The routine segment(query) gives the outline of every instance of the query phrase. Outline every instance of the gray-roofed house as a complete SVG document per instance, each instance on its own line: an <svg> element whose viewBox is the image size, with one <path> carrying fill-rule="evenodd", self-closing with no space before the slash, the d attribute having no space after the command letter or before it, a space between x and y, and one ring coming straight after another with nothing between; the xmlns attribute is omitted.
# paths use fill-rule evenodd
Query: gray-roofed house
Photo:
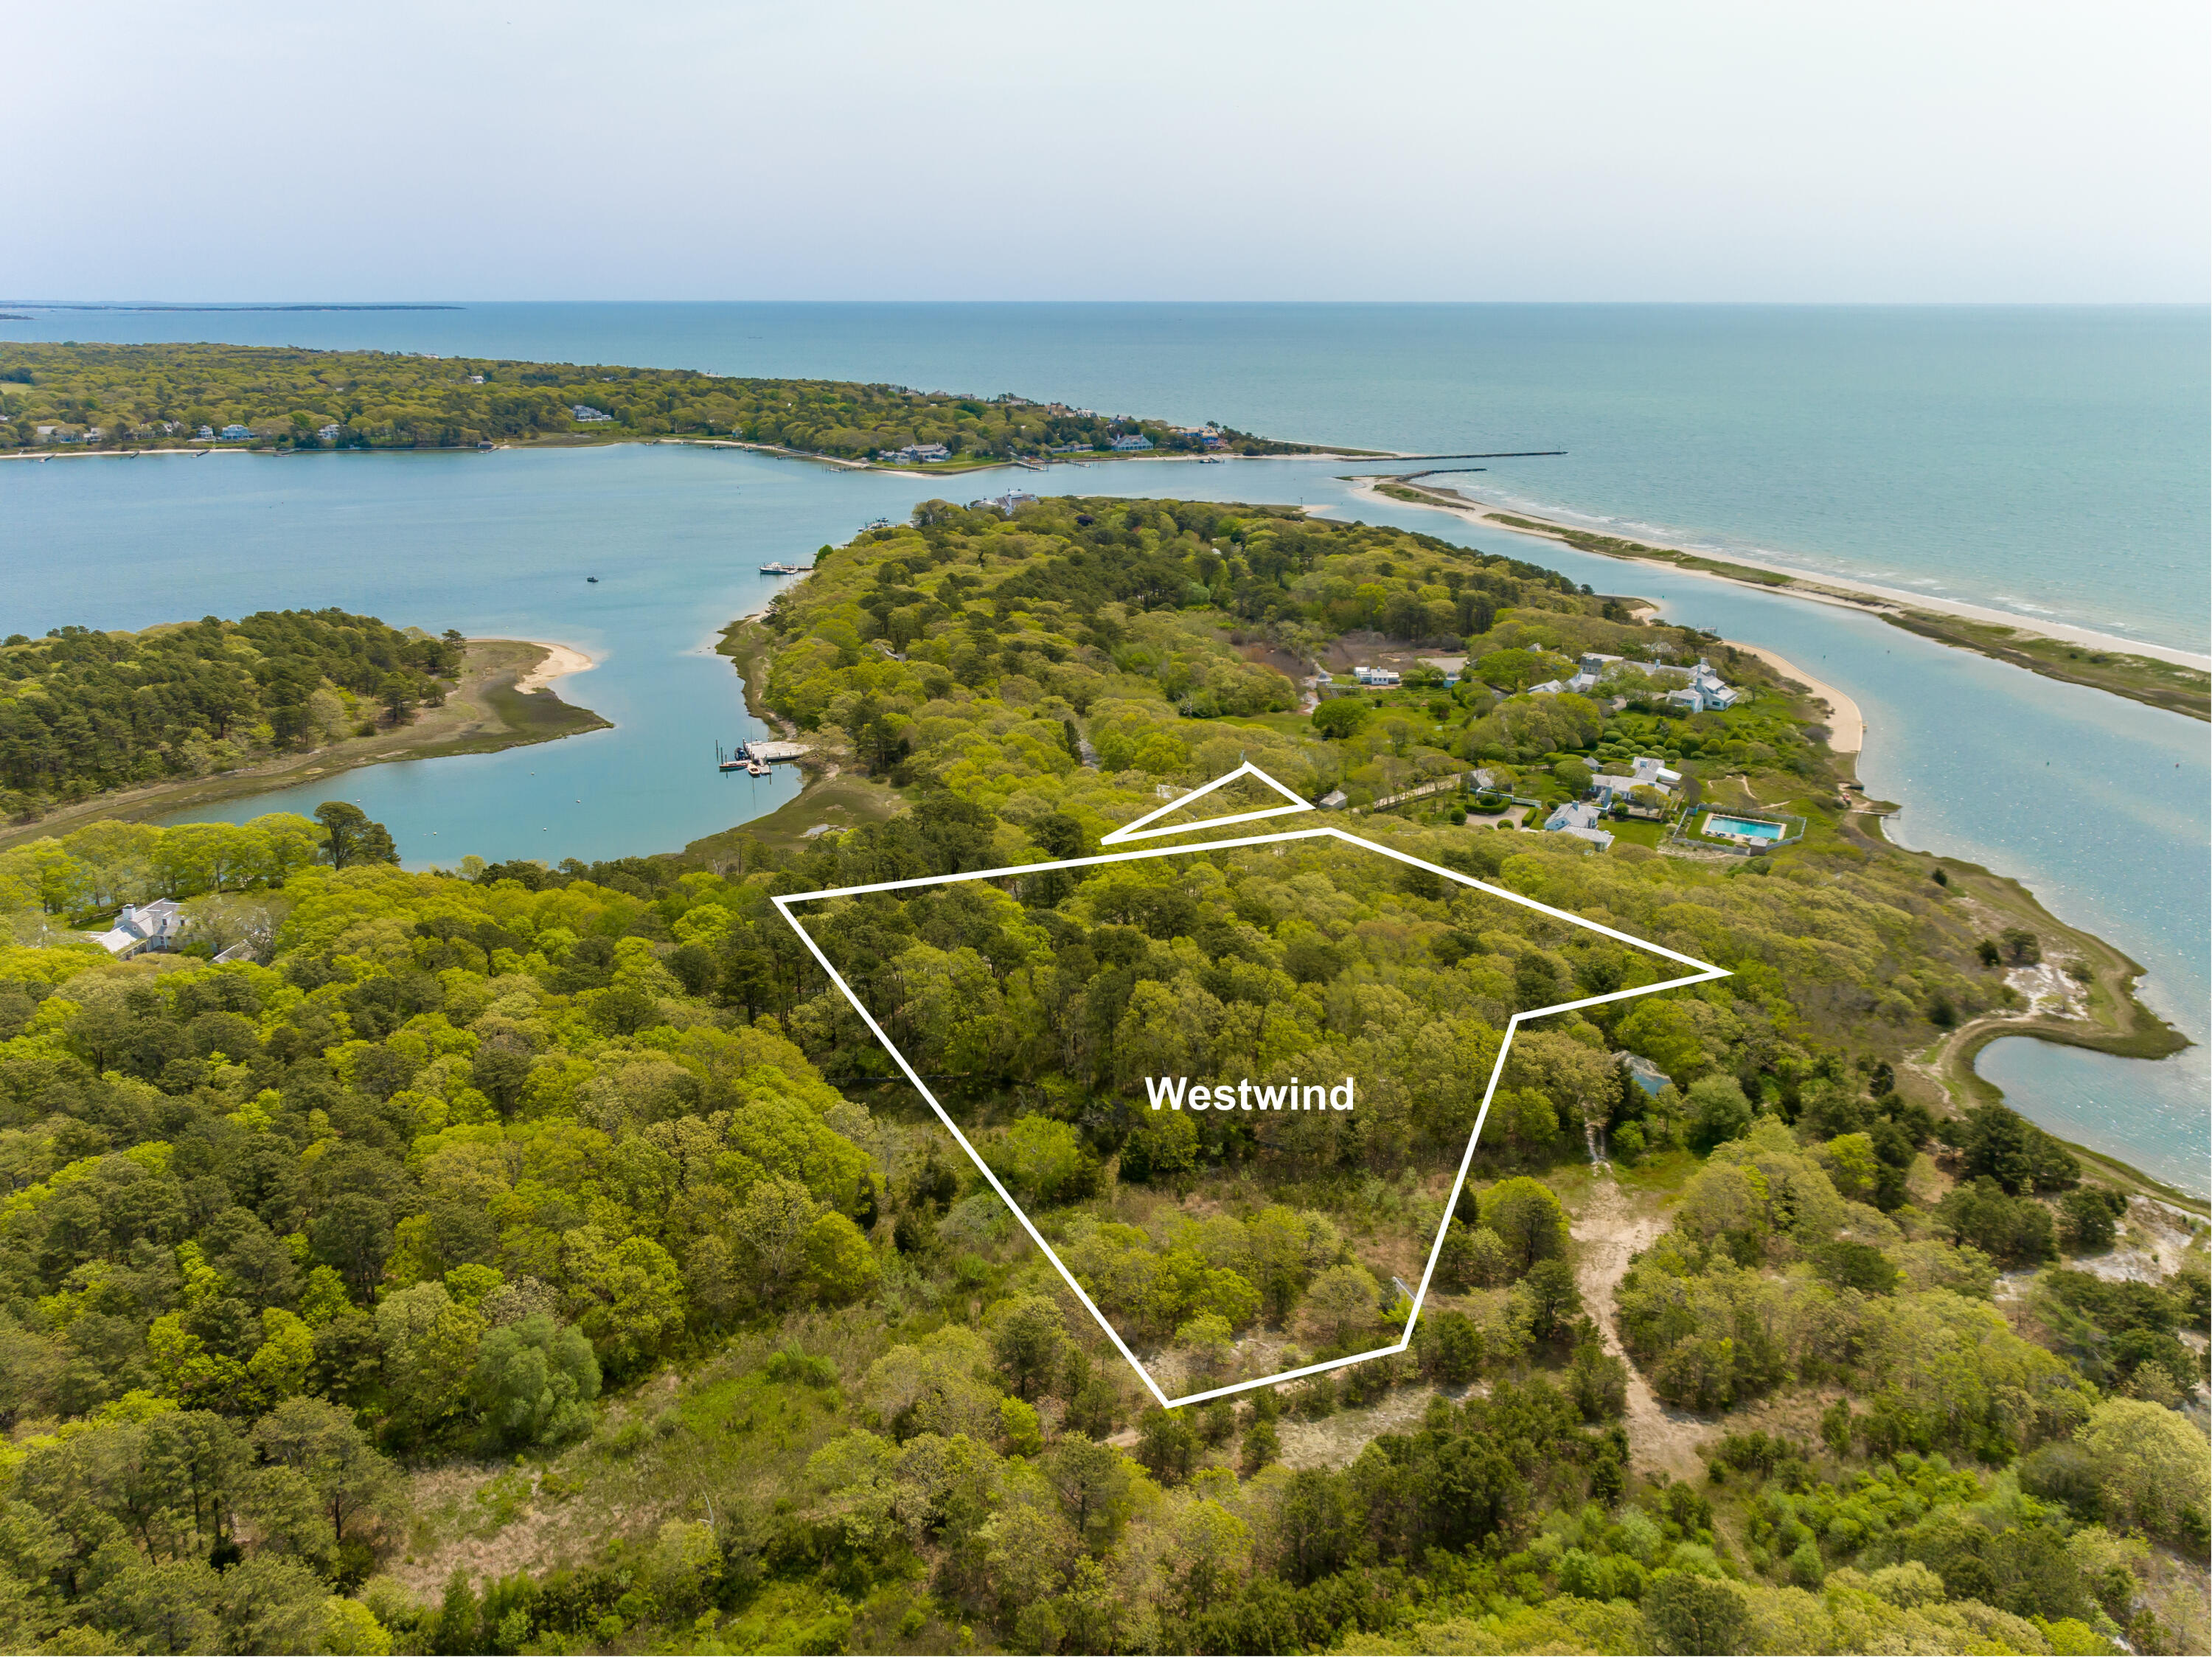
<svg viewBox="0 0 2212 1657"><path fill-rule="evenodd" d="M1546 820L1544 826L1547 832L1565 834L1587 841L1603 850L1610 846L1615 836L1600 826L1601 807L1594 801L1577 801L1559 805Z"/></svg>
<svg viewBox="0 0 2212 1657"><path fill-rule="evenodd" d="M181 940L185 921L179 905L173 899L161 899L145 905L124 905L112 927L106 932L90 935L93 940L116 959L126 959L144 952L173 950Z"/></svg>
<svg viewBox="0 0 2212 1657"><path fill-rule="evenodd" d="M1632 762L1629 775L1601 774L1592 777L1592 789L1598 795L1601 806L1607 808L1628 801L1636 787L1648 787L1671 799L1675 787L1681 782L1681 772L1666 767L1661 758L1652 756L1638 756Z"/></svg>

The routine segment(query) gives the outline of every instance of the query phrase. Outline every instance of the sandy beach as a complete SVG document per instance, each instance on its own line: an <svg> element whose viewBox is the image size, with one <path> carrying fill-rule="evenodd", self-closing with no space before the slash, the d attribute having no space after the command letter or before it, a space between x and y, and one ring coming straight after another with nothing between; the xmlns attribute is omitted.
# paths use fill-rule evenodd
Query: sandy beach
<svg viewBox="0 0 2212 1657"><path fill-rule="evenodd" d="M1785 658L1768 649L1737 640L1723 640L1724 643L1754 656L1790 680L1805 686L1817 700L1826 704L1831 712L1829 748L1838 753L1857 754L1863 751L1866 730L1864 720L1855 700L1802 670Z"/></svg>
<svg viewBox="0 0 2212 1657"><path fill-rule="evenodd" d="M1633 538L1644 545L1761 570L1788 577L1794 585L1784 588L1739 581L1720 573L1595 552L1592 553L1686 577L1724 582L1875 614L1893 611L1935 612L2105 651L2147 657L2197 670L2212 670L2212 657L2010 612L1844 578L1747 557L1736 552L1663 541L1640 533ZM1540 535L1543 532L1499 521L1504 515L1537 523L1553 522L1559 533L1613 534L1613 529L1547 521L1522 509L1492 506L1462 494L1461 504L1441 499L1425 504L1513 533ZM1372 482L1354 484L1354 493L1377 494Z"/></svg>
<svg viewBox="0 0 2212 1657"><path fill-rule="evenodd" d="M540 641L517 641L535 645L547 652L542 661L516 681L515 689L526 694L550 687L554 681L568 675L590 671L597 665L593 658L575 648L557 643Z"/></svg>

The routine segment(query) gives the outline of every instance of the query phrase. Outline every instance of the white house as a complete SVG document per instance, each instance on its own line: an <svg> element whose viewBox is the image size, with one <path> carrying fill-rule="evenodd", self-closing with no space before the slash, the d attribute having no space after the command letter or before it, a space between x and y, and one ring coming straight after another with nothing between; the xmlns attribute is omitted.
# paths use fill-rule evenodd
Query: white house
<svg viewBox="0 0 2212 1657"><path fill-rule="evenodd" d="M114 926L106 932L88 935L116 959L125 959L146 951L166 951L175 948L181 937L185 922L179 905L173 899L161 899L143 905L125 905L119 912Z"/></svg>
<svg viewBox="0 0 2212 1657"><path fill-rule="evenodd" d="M969 503L971 509L999 511L1010 515L1019 507L1034 503L1039 498L1032 494L1010 490L1000 497L986 497Z"/></svg>
<svg viewBox="0 0 2212 1657"><path fill-rule="evenodd" d="M1109 448L1118 452L1133 452L1148 450L1153 447L1152 442L1140 432L1112 437L1109 442Z"/></svg>
<svg viewBox="0 0 2212 1657"><path fill-rule="evenodd" d="M1614 838L1613 834L1599 826L1601 807L1593 801L1578 801L1566 803L1557 807L1546 820L1544 826L1547 832L1565 834L1590 842L1602 850L1610 846Z"/></svg>
<svg viewBox="0 0 2212 1657"><path fill-rule="evenodd" d="M1338 788L1331 790L1317 802L1322 809L1341 809L1348 804L1348 797L1343 789Z"/></svg>
<svg viewBox="0 0 2212 1657"><path fill-rule="evenodd" d="M1640 756L1633 759L1629 775L1601 775L1592 777L1592 788L1599 795L1601 807L1608 808L1615 803L1616 796L1626 798L1636 787L1649 787L1670 798L1681 780L1681 772L1666 767L1658 757Z"/></svg>
<svg viewBox="0 0 2212 1657"><path fill-rule="evenodd" d="M1401 675L1395 670L1363 666L1354 668L1355 679L1362 685L1387 688L1398 686L1401 682Z"/></svg>
<svg viewBox="0 0 2212 1657"><path fill-rule="evenodd" d="M1683 688L1669 693L1668 701L1687 708L1692 712L1723 710L1733 706L1740 698L1740 693L1722 680L1706 661L1701 659L1689 673L1689 683Z"/></svg>
<svg viewBox="0 0 2212 1657"><path fill-rule="evenodd" d="M1729 708L1740 700L1740 692L1725 684L1706 660L1702 658L1692 667L1665 663L1633 663L1652 677L1684 679L1683 688L1668 693L1666 699L1694 713ZM1585 668L1593 657L1583 657Z"/></svg>
<svg viewBox="0 0 2212 1657"><path fill-rule="evenodd" d="M336 442L342 434L343 427L337 423L328 423L319 428L317 436L319 439L325 442Z"/></svg>

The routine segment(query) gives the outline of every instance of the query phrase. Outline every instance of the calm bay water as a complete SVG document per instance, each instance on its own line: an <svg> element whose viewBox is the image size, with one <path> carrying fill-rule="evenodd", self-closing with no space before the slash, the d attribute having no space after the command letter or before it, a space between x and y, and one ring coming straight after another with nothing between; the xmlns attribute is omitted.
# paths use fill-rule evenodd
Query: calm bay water
<svg viewBox="0 0 2212 1657"><path fill-rule="evenodd" d="M1976 600L2032 606L2160 643L2206 647L2204 312L1717 312L1638 308L493 306L434 313L64 314L7 326L20 337L204 338L686 365L1026 393L1361 445L1424 449L1569 447L1574 454L1465 479L1481 491ZM390 825L411 863L519 856L587 858L669 849L773 808L797 785L790 771L759 783L714 773L711 746L758 734L711 637L779 586L755 566L846 539L867 518L902 515L923 490L914 482L723 451L631 445L603 450L0 464L0 630L131 626L211 612L333 604L424 626L573 643L601 663L560 688L617 722L616 730L502 754L380 767L222 809L233 818L348 797ZM1054 490L1319 503L1556 567L1601 589L1650 594L1674 618L1772 647L1857 699L1873 733L1859 772L1873 794L1905 802L1895 838L2021 876L2054 911L2113 941L2146 966L2145 998L2200 1044L2212 1025L2206 727L1936 647L1854 614L1589 556L1413 507L1350 500L1341 462L1103 465L1053 475ZM2036 1120L2195 1191L2208 1188L2208 1050L2146 1064L2014 1039L1990 1048L1980 1068ZM1043 480L1014 472L948 485L963 495Z"/></svg>
<svg viewBox="0 0 2212 1657"><path fill-rule="evenodd" d="M0 321L0 337L47 339L209 339L701 369L715 373L847 378L988 394L1010 390L1113 411L1221 421L1276 436L1425 453L1565 448L1563 458L1492 461L1474 483L1493 496L1597 523L2078 624L2201 653L2212 648L2206 365L2212 322L2207 308L1975 308L1279 304L1084 304L503 303L410 312L32 312L29 321Z"/></svg>

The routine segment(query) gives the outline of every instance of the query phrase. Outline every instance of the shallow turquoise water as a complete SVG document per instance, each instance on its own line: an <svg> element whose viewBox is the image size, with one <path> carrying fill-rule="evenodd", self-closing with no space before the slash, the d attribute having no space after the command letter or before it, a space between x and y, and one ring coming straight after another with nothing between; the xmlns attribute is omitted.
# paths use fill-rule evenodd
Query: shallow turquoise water
<svg viewBox="0 0 2212 1657"><path fill-rule="evenodd" d="M1636 534L1662 536L2100 628L2202 653L2212 636L2208 389L2212 314L2205 307L2070 308L1238 304L540 304L393 313L33 312L29 322L0 322L5 338L231 340L692 368L722 373L842 377L992 394L1004 390L1189 421L1212 418L1274 436L1427 453L1565 448L1562 458L1492 461L1468 482L1489 495Z"/></svg>
<svg viewBox="0 0 2212 1657"><path fill-rule="evenodd" d="M410 863L453 862L463 855L587 858L672 849L781 804L797 783L788 770L759 783L714 772L713 744L756 734L728 666L707 649L722 624L764 603L779 583L755 568L774 557L799 562L877 515L903 516L918 492L913 481L726 451L635 445L595 450L0 464L0 553L10 576L0 625L34 632L65 621L122 628L199 613L334 603L402 623L574 643L603 662L562 691L617 722L616 730L502 754L370 768L319 787L240 801L214 814L236 818L345 796L390 825ZM1872 794L1905 802L1895 838L2020 875L2053 911L2112 940L2148 967L2146 997L2197 1041L2207 1034L2207 797L2212 791L2204 726L1929 643L1862 615L1592 556L1395 502L1352 502L1338 466L1284 461L1091 466L1054 474L1054 490L1314 503L1543 563L1600 588L1651 595L1670 617L1771 647L1857 699L1872 731L1859 772ZM2148 1064L2012 1040L1990 1048L1982 1068L2037 1120L2195 1190L2207 1186L2207 1049Z"/></svg>
<svg viewBox="0 0 2212 1657"><path fill-rule="evenodd" d="M1613 528L1743 551L2202 651L2208 640L2208 309L1272 305L533 305L404 313L46 313L0 328L14 338L222 338L848 377L990 393L1003 390L1317 440L1419 451L1567 448L1443 482ZM659 850L773 808L797 783L787 771L758 783L713 772L713 744L753 735L732 674L705 648L721 624L763 603L775 584L754 571L911 506L915 484L727 453L629 447L600 452L0 464L0 626L33 631L67 622L114 627L270 606L335 604L401 621L574 643L602 661L563 692L617 721L617 730L508 753L352 772L332 786L241 802L237 815L343 795L392 824L411 862ZM1474 541L1662 602L1669 615L1773 648L1856 698L1872 731L1859 771L1871 793L1905 802L1896 838L2019 875L2057 912L2112 940L2147 966L2146 999L2201 1043L2212 995L2206 728L1906 637L1868 618L1486 531ZM2196 1190L2208 1187L2208 1050L2146 1064L2013 1039L1988 1049L1980 1068L2036 1119ZM1096 466L1053 478L1055 490L1344 503L1343 464ZM1467 540L1462 520L1374 501L1358 514Z"/></svg>

